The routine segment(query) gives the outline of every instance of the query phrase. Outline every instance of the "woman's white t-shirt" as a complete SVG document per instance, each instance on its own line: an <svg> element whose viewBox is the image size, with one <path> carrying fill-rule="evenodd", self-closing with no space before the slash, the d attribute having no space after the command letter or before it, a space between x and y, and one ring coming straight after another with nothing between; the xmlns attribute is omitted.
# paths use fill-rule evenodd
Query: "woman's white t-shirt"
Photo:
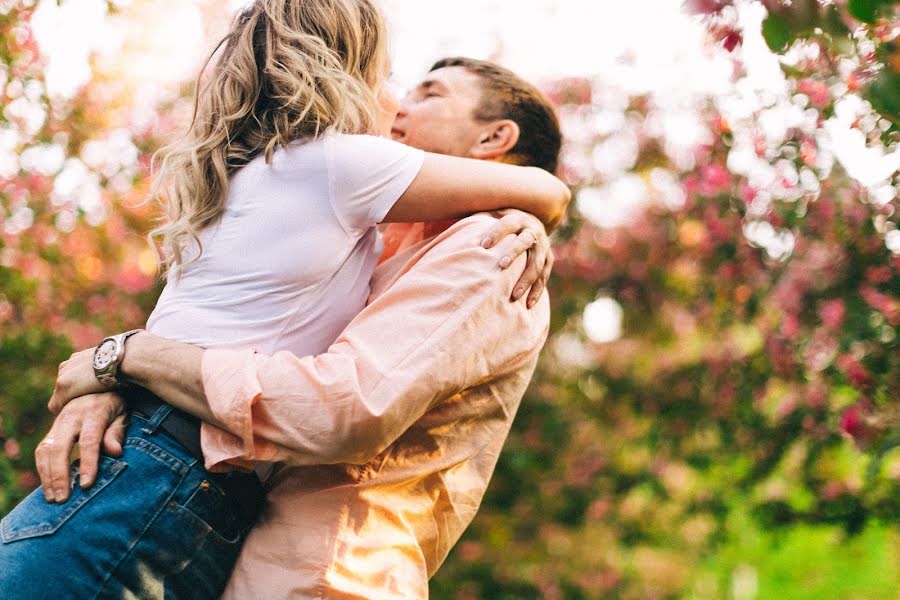
<svg viewBox="0 0 900 600"><path fill-rule="evenodd" d="M202 247L200 258L181 267L181 278L171 275L146 326L150 332L167 338L204 347L254 347L267 354L284 349L300 356L323 353L352 319L362 310L369 294L369 282L383 247L376 226L419 173L425 153L389 140L371 136L330 133L311 141L297 142L275 152L271 166L260 156L232 175L226 209L219 222L202 230L199 236ZM196 256L196 247L191 247L185 257Z"/></svg>

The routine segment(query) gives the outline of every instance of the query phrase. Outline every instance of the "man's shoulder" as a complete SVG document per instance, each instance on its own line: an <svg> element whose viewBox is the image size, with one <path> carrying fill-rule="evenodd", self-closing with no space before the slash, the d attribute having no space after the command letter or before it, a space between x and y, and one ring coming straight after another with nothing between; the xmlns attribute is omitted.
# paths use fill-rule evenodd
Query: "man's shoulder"
<svg viewBox="0 0 900 600"><path fill-rule="evenodd" d="M513 352L518 357L536 355L546 338L549 324L549 302L546 292L532 309L527 308L523 299L513 303L510 299L514 286L525 266L525 255L520 256L507 270L499 267L502 251L497 248L484 249L481 242L499 219L488 213L479 213L455 222L444 231L394 256L381 266L372 281L371 309L394 308L395 304L374 302L392 292L402 299L408 298L427 304L429 298L436 298L441 309L421 312L434 315L446 310L465 312L477 321L491 325L481 333L482 340L505 340L512 336L528 349ZM515 350L515 344L504 344L496 351L497 356Z"/></svg>
<svg viewBox="0 0 900 600"><path fill-rule="evenodd" d="M437 235L433 237L428 245L430 249L441 247L445 248L458 246L476 249L480 249L480 242L497 222L498 218L489 213L478 213L459 220ZM474 240L474 248L472 245Z"/></svg>
<svg viewBox="0 0 900 600"><path fill-rule="evenodd" d="M549 319L547 296L546 291L542 296L542 305L546 302L547 306L537 306L530 310L526 308L523 300L516 302L509 302L508 297L512 292L513 286L522 274L525 266L526 254L521 254L509 268L501 269L499 263L502 253L498 253L498 245L488 250L482 247L482 240L492 229L499 219L490 213L477 213L458 221L430 241L419 256L422 266L430 264L439 268L444 268L450 264L458 266L452 273L460 276L459 282L470 281L475 286L491 295L503 300L502 304L506 310L513 309L516 313L518 308L528 320L541 322Z"/></svg>
<svg viewBox="0 0 900 600"><path fill-rule="evenodd" d="M447 234L452 231L456 232L467 231L480 231L487 232L499 219L492 214L487 212L483 212L474 214L459 220L446 230Z"/></svg>

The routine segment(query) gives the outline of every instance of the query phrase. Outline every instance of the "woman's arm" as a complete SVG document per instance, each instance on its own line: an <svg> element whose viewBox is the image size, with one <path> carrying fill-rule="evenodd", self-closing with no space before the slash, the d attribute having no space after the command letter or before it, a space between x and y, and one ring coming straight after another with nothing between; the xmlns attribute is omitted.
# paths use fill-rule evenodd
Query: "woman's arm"
<svg viewBox="0 0 900 600"><path fill-rule="evenodd" d="M571 198L571 191L562 181L545 171L535 167L525 167L496 162L426 153L424 162L416 178L387 214L384 222L414 222L453 219L480 212L510 208L514 208L533 214L543 222L549 232L559 225Z"/></svg>

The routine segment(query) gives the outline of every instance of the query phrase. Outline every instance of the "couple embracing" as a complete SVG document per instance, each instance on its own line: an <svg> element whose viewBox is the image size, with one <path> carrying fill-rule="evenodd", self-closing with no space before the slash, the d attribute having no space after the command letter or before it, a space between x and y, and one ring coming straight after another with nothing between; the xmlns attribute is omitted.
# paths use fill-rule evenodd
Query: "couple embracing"
<svg viewBox="0 0 900 600"><path fill-rule="evenodd" d="M426 598L427 583L476 513L548 331L550 311L544 288L552 262L546 233L560 221L571 196L554 174L561 144L558 122L546 98L531 85L493 63L463 58L442 59L401 102L386 83L390 69L382 16L371 0L258 0L240 13L198 80L193 120L185 136L163 151L155 192L166 201L167 222L158 229L167 284L145 328L113 335L62 364L50 407L57 419L35 453L42 485L0 522L0 598ZM70 466L69 453L77 441L81 460Z"/></svg>

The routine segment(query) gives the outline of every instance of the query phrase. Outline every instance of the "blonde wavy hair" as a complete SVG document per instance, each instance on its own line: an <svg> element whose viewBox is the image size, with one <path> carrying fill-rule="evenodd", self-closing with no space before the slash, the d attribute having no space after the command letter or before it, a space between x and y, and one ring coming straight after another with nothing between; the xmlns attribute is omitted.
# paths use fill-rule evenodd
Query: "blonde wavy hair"
<svg viewBox="0 0 900 600"><path fill-rule="evenodd" d="M386 74L388 62L384 20L373 0L257 0L235 17L228 34L221 40L206 61L197 79L192 120L184 136L153 155L157 168L150 194L165 206L165 223L151 231L149 238L158 251L162 274L183 265L187 246L196 241L198 251L195 261L203 251L198 235L202 229L216 222L224 212L231 175L262 153L269 164L276 149L297 140L317 137L325 132L364 133L374 130L379 108L376 93Z"/></svg>

